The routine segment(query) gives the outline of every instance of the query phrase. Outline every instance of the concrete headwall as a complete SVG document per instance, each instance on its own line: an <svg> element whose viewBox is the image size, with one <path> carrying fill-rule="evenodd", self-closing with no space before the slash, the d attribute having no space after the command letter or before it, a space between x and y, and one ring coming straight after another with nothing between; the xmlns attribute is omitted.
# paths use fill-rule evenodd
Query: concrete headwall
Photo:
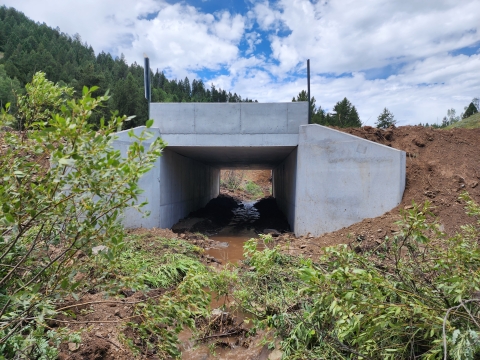
<svg viewBox="0 0 480 360"><path fill-rule="evenodd" d="M234 134L238 135L245 134L298 134L299 126L308 123L308 106L306 102L292 102L288 103L150 103L150 115L154 122L153 127L158 128L162 134Z"/></svg>
<svg viewBox="0 0 480 360"><path fill-rule="evenodd" d="M173 226L176 222L186 216L191 212L205 206L208 201L219 195L220 170L202 163L180 155L166 148L152 170L140 177L139 186L145 191L138 197L138 204L147 200L148 204L141 210L150 212L150 216L144 217L140 212L133 208L126 209L123 221L124 226L128 228L144 227L149 228L165 228ZM128 148L132 141L128 135L128 130L117 133L118 139L113 143L114 148L119 149L125 158ZM149 129L155 137L160 135L158 129ZM134 128L134 133L139 134L145 127ZM147 141L145 145L148 146L151 141Z"/></svg>
<svg viewBox="0 0 480 360"><path fill-rule="evenodd" d="M287 218L292 231L295 227L295 207L296 203L295 199L296 195L297 159L297 149L294 149L280 165L273 170L273 195L276 199L278 205Z"/></svg>
<svg viewBox="0 0 480 360"><path fill-rule="evenodd" d="M296 235L308 234L318 235L345 227L367 218L379 216L397 206L401 201L405 187L406 156L404 152L319 125L306 125L300 127L297 163L295 230Z"/></svg>

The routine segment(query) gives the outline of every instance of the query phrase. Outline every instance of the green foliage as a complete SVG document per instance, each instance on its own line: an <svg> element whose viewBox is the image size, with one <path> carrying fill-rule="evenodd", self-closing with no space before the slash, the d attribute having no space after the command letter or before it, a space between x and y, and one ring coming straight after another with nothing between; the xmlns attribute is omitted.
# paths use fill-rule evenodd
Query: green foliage
<svg viewBox="0 0 480 360"><path fill-rule="evenodd" d="M476 113L469 117L454 123L453 124L446 127L446 129L461 128L470 129L479 128L480 126L480 113Z"/></svg>
<svg viewBox="0 0 480 360"><path fill-rule="evenodd" d="M328 248L317 262L282 255L277 248L267 245L260 252L253 240L246 244L246 263L255 269L238 276L235 294L245 309L257 315L260 320L258 326L274 326L283 339L284 358L293 359L313 358L318 359L405 359L409 358L430 359L442 359L445 351L450 359L476 359L480 354L479 328L480 302L478 295L480 284L480 250L477 243L480 233L480 207L471 200L466 193L461 197L466 204L468 213L477 218L476 224L464 226L459 234L448 239L438 228L429 211L429 204L403 212L400 231L375 248L359 254L345 246Z"/></svg>
<svg viewBox="0 0 480 360"><path fill-rule="evenodd" d="M462 119L465 119L479 112L477 108L474 104L475 103L471 102L465 111L465 112L462 117Z"/></svg>
<svg viewBox="0 0 480 360"><path fill-rule="evenodd" d="M104 271L98 276L108 277L115 276L116 280L114 283L116 287L121 286L131 287L135 290L149 288L165 288L176 285L181 281L189 271L198 272L205 271L204 266L198 261L197 256L200 251L198 247L182 240L161 238L149 238L133 236L124 241L125 245L114 263L99 264L94 267L98 271Z"/></svg>
<svg viewBox="0 0 480 360"><path fill-rule="evenodd" d="M245 185L244 187L245 191L254 197L262 197L264 194L262 188L254 182L252 181L248 181Z"/></svg>
<svg viewBox="0 0 480 360"><path fill-rule="evenodd" d="M357 111L347 98L345 98L335 104L332 113L327 113L320 105L317 109L315 104L316 100L312 96L310 107L311 105L312 123L327 126L335 126L344 128L347 127L361 127L362 125ZM292 102L299 101L308 101L308 96L305 90L302 90L296 98L292 98Z"/></svg>
<svg viewBox="0 0 480 360"><path fill-rule="evenodd" d="M44 71L47 78L55 82L66 84L80 94L84 86L97 88L96 92L110 90L113 95L109 100L103 103L103 108L97 108L95 113L91 115L89 122L98 126L102 117L109 118L111 113L116 110L128 116L136 115L135 119L125 124L127 128L145 124L148 117L147 102L144 97L143 82L144 68L136 63L127 65L124 55L114 58L108 53L102 52L96 55L92 47L83 42L80 35L71 36L49 27L35 22L13 8L0 6L0 51L4 51L0 64L4 64L5 77L0 73L0 104L11 102L13 108L15 104L11 90L18 90L31 80L35 71ZM152 93L152 102L252 102L248 98L244 99L240 96L212 86L206 87L202 80L176 79L168 80L164 73L158 71L151 73Z"/></svg>
<svg viewBox="0 0 480 360"><path fill-rule="evenodd" d="M13 79L8 76L5 70L4 65L0 65L0 108L4 108L7 103L13 104L16 108L16 95L20 95L23 92L19 81L15 78Z"/></svg>
<svg viewBox="0 0 480 360"><path fill-rule="evenodd" d="M221 181L221 185L232 191L239 189L243 181L245 175L245 171L241 170L226 170L222 172Z"/></svg>
<svg viewBox="0 0 480 360"><path fill-rule="evenodd" d="M393 126L396 125L396 120L394 119L394 115L386 108L384 108L383 112L379 115L376 123L375 124L376 127L385 129L393 125Z"/></svg>
<svg viewBox="0 0 480 360"><path fill-rule="evenodd" d="M27 93L19 99L18 117L25 120L24 131L3 133L4 144L0 160L0 297L0 352L7 358L36 358L51 350L47 337L55 337L54 333L46 331L45 320L55 315L55 301L68 294L74 296L82 288L81 273L89 271L89 261L80 261L78 255L82 252L90 259L97 257L92 253L92 247L101 244L108 250L99 254L112 261L123 245L123 230L119 221L122 211L134 201L142 191L138 186L138 179L153 166L164 145L160 139L153 141L149 149L145 149L143 142L151 137L147 131L134 137L136 141L130 147L125 160L112 146L116 131L122 126L125 117L113 117L107 122L102 119L98 130L94 131L88 120L97 107L108 100L108 96L92 97L93 89L84 88L80 99L74 100L65 95L71 95L71 89L50 83L42 73L38 73L27 87ZM6 124L5 112L0 119L0 127ZM16 352L19 348L24 352L20 355Z"/></svg>
<svg viewBox="0 0 480 360"><path fill-rule="evenodd" d="M133 315L136 320L124 324L133 330L138 343L129 338L125 339L135 353L147 354L153 351L161 358L176 357L180 355L178 348L178 334L185 326L195 330L195 318L199 316L207 316L211 297L207 290L212 282L213 276L208 270L197 258L200 249L183 240L162 238L146 236L131 236L125 240L125 245L119 253L116 261L107 263L103 260L94 267L98 271L104 271L104 275L115 279L110 282L116 286L129 287L135 290L142 290L146 293L147 301L139 302L135 307ZM149 294L148 288L156 289Z"/></svg>

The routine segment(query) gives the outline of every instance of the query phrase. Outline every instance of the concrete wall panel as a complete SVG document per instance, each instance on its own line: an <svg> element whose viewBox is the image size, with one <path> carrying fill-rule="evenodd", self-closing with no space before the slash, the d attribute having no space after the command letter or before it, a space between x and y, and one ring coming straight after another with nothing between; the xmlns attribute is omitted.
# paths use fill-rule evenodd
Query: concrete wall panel
<svg viewBox="0 0 480 360"><path fill-rule="evenodd" d="M288 156L278 167L273 170L273 193L279 207L286 216L290 226L291 230L295 229L296 184L297 166L297 149L295 149Z"/></svg>
<svg viewBox="0 0 480 360"><path fill-rule="evenodd" d="M292 102L288 103L287 114L287 133L292 134L299 134L299 126L308 124L308 102Z"/></svg>
<svg viewBox="0 0 480 360"><path fill-rule="evenodd" d="M150 113L154 121L153 127L158 128L162 134L257 134L298 134L299 126L307 124L308 120L308 107L306 102L294 102L290 103L150 103Z"/></svg>
<svg viewBox="0 0 480 360"><path fill-rule="evenodd" d="M162 119L162 121L154 121L154 127L159 129L161 133L168 133L189 134L195 132L195 103L162 103L162 106L150 106L150 117L153 119Z"/></svg>
<svg viewBox="0 0 480 360"><path fill-rule="evenodd" d="M241 103L241 134L278 134L285 133L287 128L287 103L274 104L277 106L272 106L272 104L257 104Z"/></svg>
<svg viewBox="0 0 480 360"><path fill-rule="evenodd" d="M200 134L223 134L240 133L240 123L241 119L240 104L219 103L217 104L203 104L199 103L195 105L195 133Z"/></svg>
<svg viewBox="0 0 480 360"><path fill-rule="evenodd" d="M405 187L405 166L406 158L404 152L375 143L319 125L300 126L297 172L297 184L295 222L295 234L300 235L311 234L316 235L340 229L367 218L379 216L397 206L401 201Z"/></svg>

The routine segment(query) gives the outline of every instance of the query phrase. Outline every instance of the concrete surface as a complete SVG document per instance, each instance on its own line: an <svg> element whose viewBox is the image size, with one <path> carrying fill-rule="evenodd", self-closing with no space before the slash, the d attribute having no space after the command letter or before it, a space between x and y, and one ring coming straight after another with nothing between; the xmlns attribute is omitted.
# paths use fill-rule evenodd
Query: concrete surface
<svg viewBox="0 0 480 360"><path fill-rule="evenodd" d="M282 163L273 170L273 195L276 199L279 207L285 215L293 231L295 228L295 212L296 196L297 164L298 151L296 147L285 159Z"/></svg>
<svg viewBox="0 0 480 360"><path fill-rule="evenodd" d="M126 227L170 227L192 211L202 207L219 193L219 174L221 168L257 169L272 169L274 195L296 235L318 235L350 225L365 218L378 216L398 205L401 200L405 186L405 153L376 143L318 125L307 125L308 106L306 102L271 104L245 103L152 103L150 109L154 124L150 131L156 136L160 136L168 145L155 167L141 179L140 185L145 191L140 200L149 200L147 210L151 212L150 218L143 218L133 208L126 211L124 223ZM125 153L130 140L125 132L120 132L114 145Z"/></svg>
<svg viewBox="0 0 480 360"><path fill-rule="evenodd" d="M153 127L158 128L162 134L245 134L298 134L299 126L308 123L308 109L307 102L293 102L289 103L150 103L150 115L154 122ZM307 116L304 115L307 110Z"/></svg>
<svg viewBox="0 0 480 360"><path fill-rule="evenodd" d="M333 231L365 219L379 216L397 206L401 201L405 187L406 165L406 156L405 152L319 125L300 126L300 131L297 162L296 183L295 219L293 226L297 235L310 233L316 235Z"/></svg>
<svg viewBox="0 0 480 360"><path fill-rule="evenodd" d="M148 204L141 211L151 213L146 218L136 208L130 208L125 211L123 222L124 226L128 228L144 227L149 228L170 228L180 219L186 216L191 212L205 206L209 200L218 196L219 192L220 169L212 167L176 153L166 148L156 163L154 168L140 179L139 185L145 192L138 197L138 203L148 200ZM114 141L114 147L121 150L123 157L127 154L128 147L131 141L126 130L117 134L118 139ZM149 129L156 137L160 135L158 129ZM135 133L140 133L145 127L134 128ZM150 141L145 144L149 145Z"/></svg>

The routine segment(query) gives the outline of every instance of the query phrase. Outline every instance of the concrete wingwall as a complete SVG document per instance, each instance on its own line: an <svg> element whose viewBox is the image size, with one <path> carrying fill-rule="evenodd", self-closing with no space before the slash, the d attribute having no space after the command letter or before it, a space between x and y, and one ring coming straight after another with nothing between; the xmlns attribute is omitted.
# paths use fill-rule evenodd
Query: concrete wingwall
<svg viewBox="0 0 480 360"><path fill-rule="evenodd" d="M291 230L295 230L295 216L296 194L297 163L297 149L294 149L282 163L273 170L273 195L276 199L278 205L287 218L290 226Z"/></svg>
<svg viewBox="0 0 480 360"><path fill-rule="evenodd" d="M328 232L337 230L365 219L379 216L397 206L401 201L405 187L406 163L406 156L404 152L319 125L306 125L300 126L297 162L296 191L295 235L303 235L309 233L316 236Z"/></svg>
<svg viewBox="0 0 480 360"><path fill-rule="evenodd" d="M151 214L147 217L133 207L127 208L124 214L123 223L126 228L135 228L140 227L151 228L155 227L160 228L172 227L177 221L187 216L190 212L205 206L208 201L219 195L220 170L202 163L180 155L166 148L163 152L161 157L156 161L154 168L140 178L139 185L144 191L138 198L137 204L145 201L149 203L141 210ZM128 130L117 133L118 139L113 142L114 148L120 150L124 158L126 156L128 149L133 140L128 136ZM138 135L146 127L139 127L132 130ZM155 137L160 135L158 129L149 129ZM151 141L146 141L144 145L148 146Z"/></svg>

